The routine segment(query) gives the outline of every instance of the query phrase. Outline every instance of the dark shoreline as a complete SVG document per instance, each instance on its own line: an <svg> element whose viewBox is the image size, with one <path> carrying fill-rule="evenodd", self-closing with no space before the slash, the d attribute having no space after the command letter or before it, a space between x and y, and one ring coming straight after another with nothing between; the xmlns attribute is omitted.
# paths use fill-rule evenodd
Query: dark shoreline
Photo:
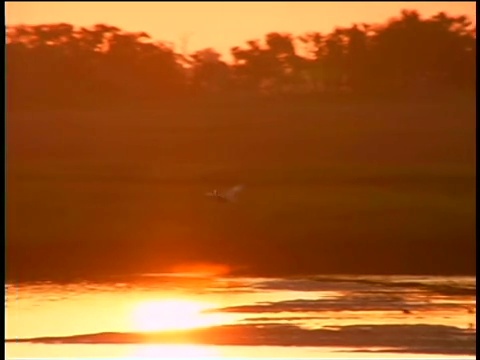
<svg viewBox="0 0 480 360"><path fill-rule="evenodd" d="M182 279L193 277L201 279L207 278L224 278L231 279L254 278L296 280L300 279L320 281L351 282L374 283L385 285L380 279L372 280L367 278L372 277L422 277L445 278L469 277L476 278L476 273L470 274L466 273L452 274L428 274L424 273L420 274L380 273L357 273L343 274L339 273L307 274L279 274L275 275L269 274L239 273L235 274L204 275L199 274L198 277L193 274ZM20 278L16 277L6 278L6 285L16 286L17 285L40 284L70 284L87 283L89 282L102 284L131 283L141 282L146 284L150 283L155 284L158 278L162 278L165 273L162 273L158 276L143 276L139 273L133 274L114 274L97 276L75 275L70 276L66 275L62 276L33 276ZM402 282L389 286L401 287L418 286L423 287L427 290L439 291L443 293L449 293L451 287L433 286L425 286L419 283L415 284ZM452 290L454 294L473 295L476 293L476 289L462 289Z"/></svg>
<svg viewBox="0 0 480 360"><path fill-rule="evenodd" d="M305 330L293 325L271 324L256 325L224 325L207 328L182 331L142 333L117 333L109 332L59 337L44 337L25 339L6 339L5 343L19 343L23 342L49 344L190 344L248 346L273 346L340 347L382 347L387 352L431 354L472 355L476 354L476 333L450 326L436 325L356 325L340 327L336 329L319 329ZM458 342L459 337L464 341Z"/></svg>

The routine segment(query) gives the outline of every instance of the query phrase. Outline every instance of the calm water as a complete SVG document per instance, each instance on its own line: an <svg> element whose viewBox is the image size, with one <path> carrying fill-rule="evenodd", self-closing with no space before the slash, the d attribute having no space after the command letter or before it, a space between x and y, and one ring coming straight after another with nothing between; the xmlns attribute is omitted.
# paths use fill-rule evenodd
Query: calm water
<svg viewBox="0 0 480 360"><path fill-rule="evenodd" d="M7 358L79 358L106 357L118 359L145 358L233 359L274 358L290 359L313 358L475 358L476 350L476 280L472 277L318 277L310 279L262 279L217 277L183 274L145 274L136 276L112 278L99 282L80 282L60 285L52 283L8 284L6 299L6 338L16 340L6 343Z"/></svg>

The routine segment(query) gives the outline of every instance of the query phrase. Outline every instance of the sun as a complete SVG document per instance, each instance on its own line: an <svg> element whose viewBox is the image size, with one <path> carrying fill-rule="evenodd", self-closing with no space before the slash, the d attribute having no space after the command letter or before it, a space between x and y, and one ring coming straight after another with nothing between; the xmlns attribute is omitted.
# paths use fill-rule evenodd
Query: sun
<svg viewBox="0 0 480 360"><path fill-rule="evenodd" d="M206 309L214 307L214 305L207 303L192 300L176 299L170 299L166 300L146 301L136 305L133 311L133 325L137 331L155 331L182 330L210 326L221 323L221 319L213 314L209 314L201 313Z"/></svg>

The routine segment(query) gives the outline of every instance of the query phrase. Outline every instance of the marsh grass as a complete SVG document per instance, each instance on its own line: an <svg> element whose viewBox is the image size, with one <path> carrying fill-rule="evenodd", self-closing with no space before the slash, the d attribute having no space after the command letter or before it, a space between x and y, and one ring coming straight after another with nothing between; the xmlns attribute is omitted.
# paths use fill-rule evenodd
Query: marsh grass
<svg viewBox="0 0 480 360"><path fill-rule="evenodd" d="M296 262L313 263L308 269L327 271L347 256L350 262L377 262L383 250L385 266L403 261L392 260L396 253L405 259L416 249L425 256L430 253L448 266L448 256L466 256L464 263L472 264L471 252L475 239L475 102L451 101L434 103L397 102L379 105L372 103L268 103L252 106L191 106L133 110L65 111L10 113L7 117L7 227L10 267L15 270L26 255L18 249L34 245L37 253L28 255L33 267L41 267L47 256L55 256L63 264L78 264L71 254L83 254L93 266L102 267L102 258L115 256L117 263L152 270L175 261L199 259L252 265L269 261L271 266L261 265L260 269L282 269L288 258L296 257ZM242 182L247 187L234 206L209 201L202 194L212 188L228 187ZM419 256L412 260L411 268L429 268L420 263ZM460 266L458 261L449 267Z"/></svg>

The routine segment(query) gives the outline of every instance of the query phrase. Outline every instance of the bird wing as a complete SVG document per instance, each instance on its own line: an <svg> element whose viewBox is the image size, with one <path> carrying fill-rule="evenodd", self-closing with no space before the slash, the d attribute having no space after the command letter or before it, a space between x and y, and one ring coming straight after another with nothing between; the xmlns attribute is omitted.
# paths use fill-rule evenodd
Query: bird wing
<svg viewBox="0 0 480 360"><path fill-rule="evenodd" d="M244 189L244 185L237 185L226 191L224 195L227 200L234 201L237 193Z"/></svg>

